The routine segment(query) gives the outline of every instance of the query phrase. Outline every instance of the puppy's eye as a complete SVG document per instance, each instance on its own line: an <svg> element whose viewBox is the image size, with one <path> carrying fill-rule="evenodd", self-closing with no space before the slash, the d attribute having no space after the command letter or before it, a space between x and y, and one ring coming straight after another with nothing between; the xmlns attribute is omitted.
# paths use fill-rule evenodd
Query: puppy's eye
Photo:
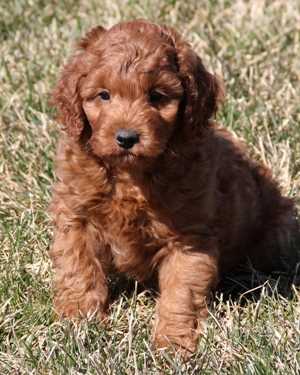
<svg viewBox="0 0 300 375"><path fill-rule="evenodd" d="M151 104L156 105L161 103L167 99L167 96L159 91L155 90L152 90L149 95L149 99Z"/></svg>
<svg viewBox="0 0 300 375"><path fill-rule="evenodd" d="M106 101L110 100L110 95L109 91L105 90L102 90L98 95L101 100Z"/></svg>

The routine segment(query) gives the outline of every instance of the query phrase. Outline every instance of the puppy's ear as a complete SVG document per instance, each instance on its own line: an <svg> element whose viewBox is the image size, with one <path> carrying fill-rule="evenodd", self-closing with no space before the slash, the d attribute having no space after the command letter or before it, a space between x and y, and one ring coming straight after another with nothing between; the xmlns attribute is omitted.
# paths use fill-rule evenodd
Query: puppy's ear
<svg viewBox="0 0 300 375"><path fill-rule="evenodd" d="M200 125L205 126L210 118L216 113L219 103L223 100L224 94L223 87L217 78L206 70L199 56L194 52L189 44L182 39L176 31L168 27L164 27L164 31L168 36L177 52L178 67L184 87L185 92L184 113L184 120L185 124L190 124L194 126Z"/></svg>
<svg viewBox="0 0 300 375"><path fill-rule="evenodd" d="M66 64L63 69L59 80L52 94L51 103L57 110L57 121L63 125L63 130L75 140L79 140L87 121L86 117L82 108L82 101L80 95L80 82L89 72L96 55L89 53L96 42L100 42L101 37L105 30L100 25L87 33L85 37L80 40L77 46L77 51Z"/></svg>
<svg viewBox="0 0 300 375"><path fill-rule="evenodd" d="M79 42L78 44L79 48L86 50L93 48L97 42L98 43L100 41L102 36L106 31L102 26L98 26L87 32L87 33Z"/></svg>

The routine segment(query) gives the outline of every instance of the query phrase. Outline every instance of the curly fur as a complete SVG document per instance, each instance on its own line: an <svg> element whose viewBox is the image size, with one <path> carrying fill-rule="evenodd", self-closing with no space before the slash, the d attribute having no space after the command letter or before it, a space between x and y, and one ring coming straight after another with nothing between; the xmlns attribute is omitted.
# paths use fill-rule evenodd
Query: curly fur
<svg viewBox="0 0 300 375"><path fill-rule="evenodd" d="M107 276L110 271L124 272L140 281L154 277L158 277L160 292L153 340L159 348L171 343L190 351L194 350L207 310L207 299L223 273L248 258L259 268L269 270L277 266L280 260L287 258L288 242L296 226L293 201L282 196L268 169L250 160L247 156L243 145L211 120L223 95L222 89L215 76L207 72L200 59L191 48L173 29L141 20L119 24L108 30L98 27L92 30L79 42L76 53L65 66L53 95L53 102L58 110L58 118L63 127L63 134L57 152L56 169L58 180L54 188L51 209L55 224L55 234L51 254L56 274L56 309L61 316L72 317L94 313L103 319L109 298ZM119 128L136 130L141 140L128 152L116 144L115 135ZM154 89L164 93L158 101L151 102L151 93ZM100 100L98 93L105 88L110 94L109 100Z"/></svg>

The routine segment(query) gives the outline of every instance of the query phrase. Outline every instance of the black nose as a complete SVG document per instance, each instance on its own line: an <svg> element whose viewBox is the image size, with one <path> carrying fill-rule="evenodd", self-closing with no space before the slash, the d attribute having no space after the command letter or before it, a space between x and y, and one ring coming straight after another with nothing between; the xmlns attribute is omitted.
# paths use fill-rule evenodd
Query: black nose
<svg viewBox="0 0 300 375"><path fill-rule="evenodd" d="M139 137L138 133L133 130L131 130L119 129L116 134L116 138L117 144L121 147L125 149L129 149L132 148L135 144L139 142Z"/></svg>

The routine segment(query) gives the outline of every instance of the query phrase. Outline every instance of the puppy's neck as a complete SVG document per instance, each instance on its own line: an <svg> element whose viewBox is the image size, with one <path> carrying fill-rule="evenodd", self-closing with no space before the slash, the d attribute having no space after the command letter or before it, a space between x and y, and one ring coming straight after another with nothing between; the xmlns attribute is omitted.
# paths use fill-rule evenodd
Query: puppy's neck
<svg viewBox="0 0 300 375"><path fill-rule="evenodd" d="M190 158L179 149L168 148L161 156L151 162L139 165L119 166L108 166L110 176L111 176L115 183L119 182L139 186L144 191L151 195L151 191L156 192L165 190L167 188L171 181L179 181L184 178L187 170L191 164Z"/></svg>

